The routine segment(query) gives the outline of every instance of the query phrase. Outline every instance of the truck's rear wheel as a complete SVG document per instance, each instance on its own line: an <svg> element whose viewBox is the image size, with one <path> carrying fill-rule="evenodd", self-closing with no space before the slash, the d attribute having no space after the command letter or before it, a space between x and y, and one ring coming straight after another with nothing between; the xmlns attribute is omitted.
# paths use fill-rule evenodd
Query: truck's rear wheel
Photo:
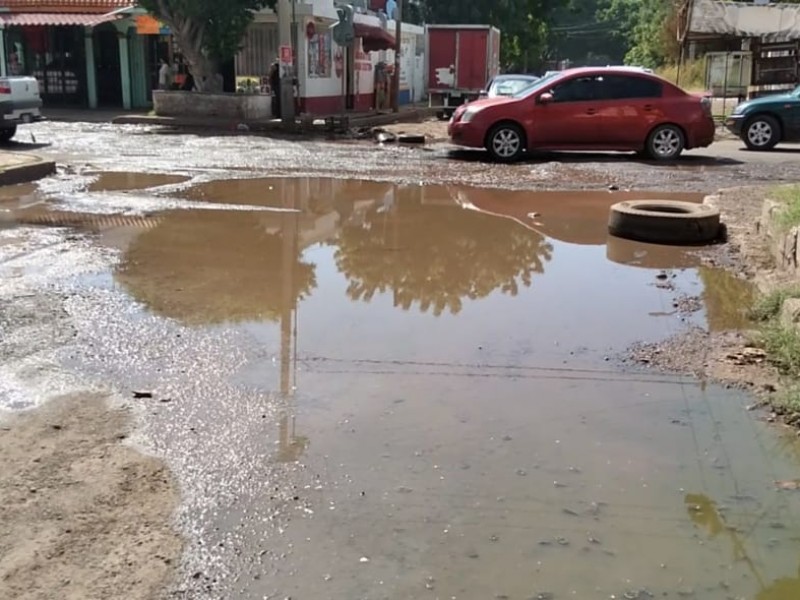
<svg viewBox="0 0 800 600"><path fill-rule="evenodd" d="M13 126L9 128L0 129L0 143L6 144L10 142L15 135L17 131L17 126Z"/></svg>

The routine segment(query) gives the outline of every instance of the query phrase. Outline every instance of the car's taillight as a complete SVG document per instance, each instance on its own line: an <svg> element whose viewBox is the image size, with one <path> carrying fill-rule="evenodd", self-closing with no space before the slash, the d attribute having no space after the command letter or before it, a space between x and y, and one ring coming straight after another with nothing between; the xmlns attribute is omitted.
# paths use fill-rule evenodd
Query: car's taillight
<svg viewBox="0 0 800 600"><path fill-rule="evenodd" d="M706 116L711 117L712 115L712 103L711 98L707 97L703 97L701 100L701 104L706 115Z"/></svg>
<svg viewBox="0 0 800 600"><path fill-rule="evenodd" d="M6 79L0 79L0 94L11 94L11 87L10 82Z"/></svg>

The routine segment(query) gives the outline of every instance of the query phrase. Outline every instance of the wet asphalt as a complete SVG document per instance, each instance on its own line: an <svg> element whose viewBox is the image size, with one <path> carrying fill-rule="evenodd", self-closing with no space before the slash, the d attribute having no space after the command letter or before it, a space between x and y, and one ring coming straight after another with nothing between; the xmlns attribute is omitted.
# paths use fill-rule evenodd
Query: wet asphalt
<svg viewBox="0 0 800 600"><path fill-rule="evenodd" d="M749 398L684 378L624 369L613 358L633 342L658 340L689 327L742 322L741 307L724 301L732 285L723 273L703 266L696 249L652 247L607 238L605 216L609 205L629 193L697 200L721 187L800 179L800 164L790 152L755 157L728 141L666 167L613 155L551 155L511 166L489 164L480 153L431 148L378 147L368 142L289 141L237 135L203 136L107 125L47 123L32 127L38 144L17 144L60 161L59 175L34 186L3 190L0 205L13 215L0 232L0 266L22 275L3 290L5 306L18 306L47 289L49 320L19 330L0 370L0 395L20 409L74 385L109 387L135 408L139 425L135 443L165 459L180 483L183 502L175 518L189 545L175 582L165 593L170 598L459 598L675 598L789 600L800 597L799 497L774 489L773 480L795 478L800 452L796 441L776 434L743 410ZM152 392L153 399L132 400L133 390ZM697 309L683 310L685 298L700 298Z"/></svg>

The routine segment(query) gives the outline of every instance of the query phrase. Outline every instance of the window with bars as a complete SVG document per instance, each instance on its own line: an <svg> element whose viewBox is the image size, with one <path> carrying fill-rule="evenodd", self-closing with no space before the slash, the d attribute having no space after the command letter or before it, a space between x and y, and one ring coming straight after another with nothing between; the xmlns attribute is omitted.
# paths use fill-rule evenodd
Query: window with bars
<svg viewBox="0 0 800 600"><path fill-rule="evenodd" d="M253 77L264 78L268 77L271 64L278 59L279 48L277 23L254 23L248 29L243 41L242 49L237 56L235 62L237 77Z"/></svg>

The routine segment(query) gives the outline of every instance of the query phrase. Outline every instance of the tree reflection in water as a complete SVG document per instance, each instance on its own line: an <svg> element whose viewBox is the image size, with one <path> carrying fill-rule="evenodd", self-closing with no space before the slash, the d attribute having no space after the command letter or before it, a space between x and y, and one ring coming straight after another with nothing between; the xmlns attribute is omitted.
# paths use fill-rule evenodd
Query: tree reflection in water
<svg viewBox="0 0 800 600"><path fill-rule="evenodd" d="M314 265L301 261L298 249L293 248L288 267L284 257L281 233L286 227L279 216L239 212L205 211L174 211L163 216L158 226L142 233L130 245L115 276L134 297L155 313L192 325L278 320L287 302L284 289L288 274L291 287L290 298L292 304L306 296L316 287ZM278 234L268 232L277 228Z"/></svg>
<svg viewBox="0 0 800 600"><path fill-rule="evenodd" d="M553 249L543 236L520 226L512 221L463 209L457 206L426 205L417 197L414 188L396 188L394 202L371 209L360 223L344 226L337 239L336 262L339 269L350 281L347 292L350 299L370 302L376 293L393 292L395 305L408 310L417 303L421 312L432 311L437 317L446 311L456 315L461 311L464 299L474 300L484 298L496 290L512 296L517 295L521 286L530 287L533 275L544 273L544 264L551 259Z"/></svg>

